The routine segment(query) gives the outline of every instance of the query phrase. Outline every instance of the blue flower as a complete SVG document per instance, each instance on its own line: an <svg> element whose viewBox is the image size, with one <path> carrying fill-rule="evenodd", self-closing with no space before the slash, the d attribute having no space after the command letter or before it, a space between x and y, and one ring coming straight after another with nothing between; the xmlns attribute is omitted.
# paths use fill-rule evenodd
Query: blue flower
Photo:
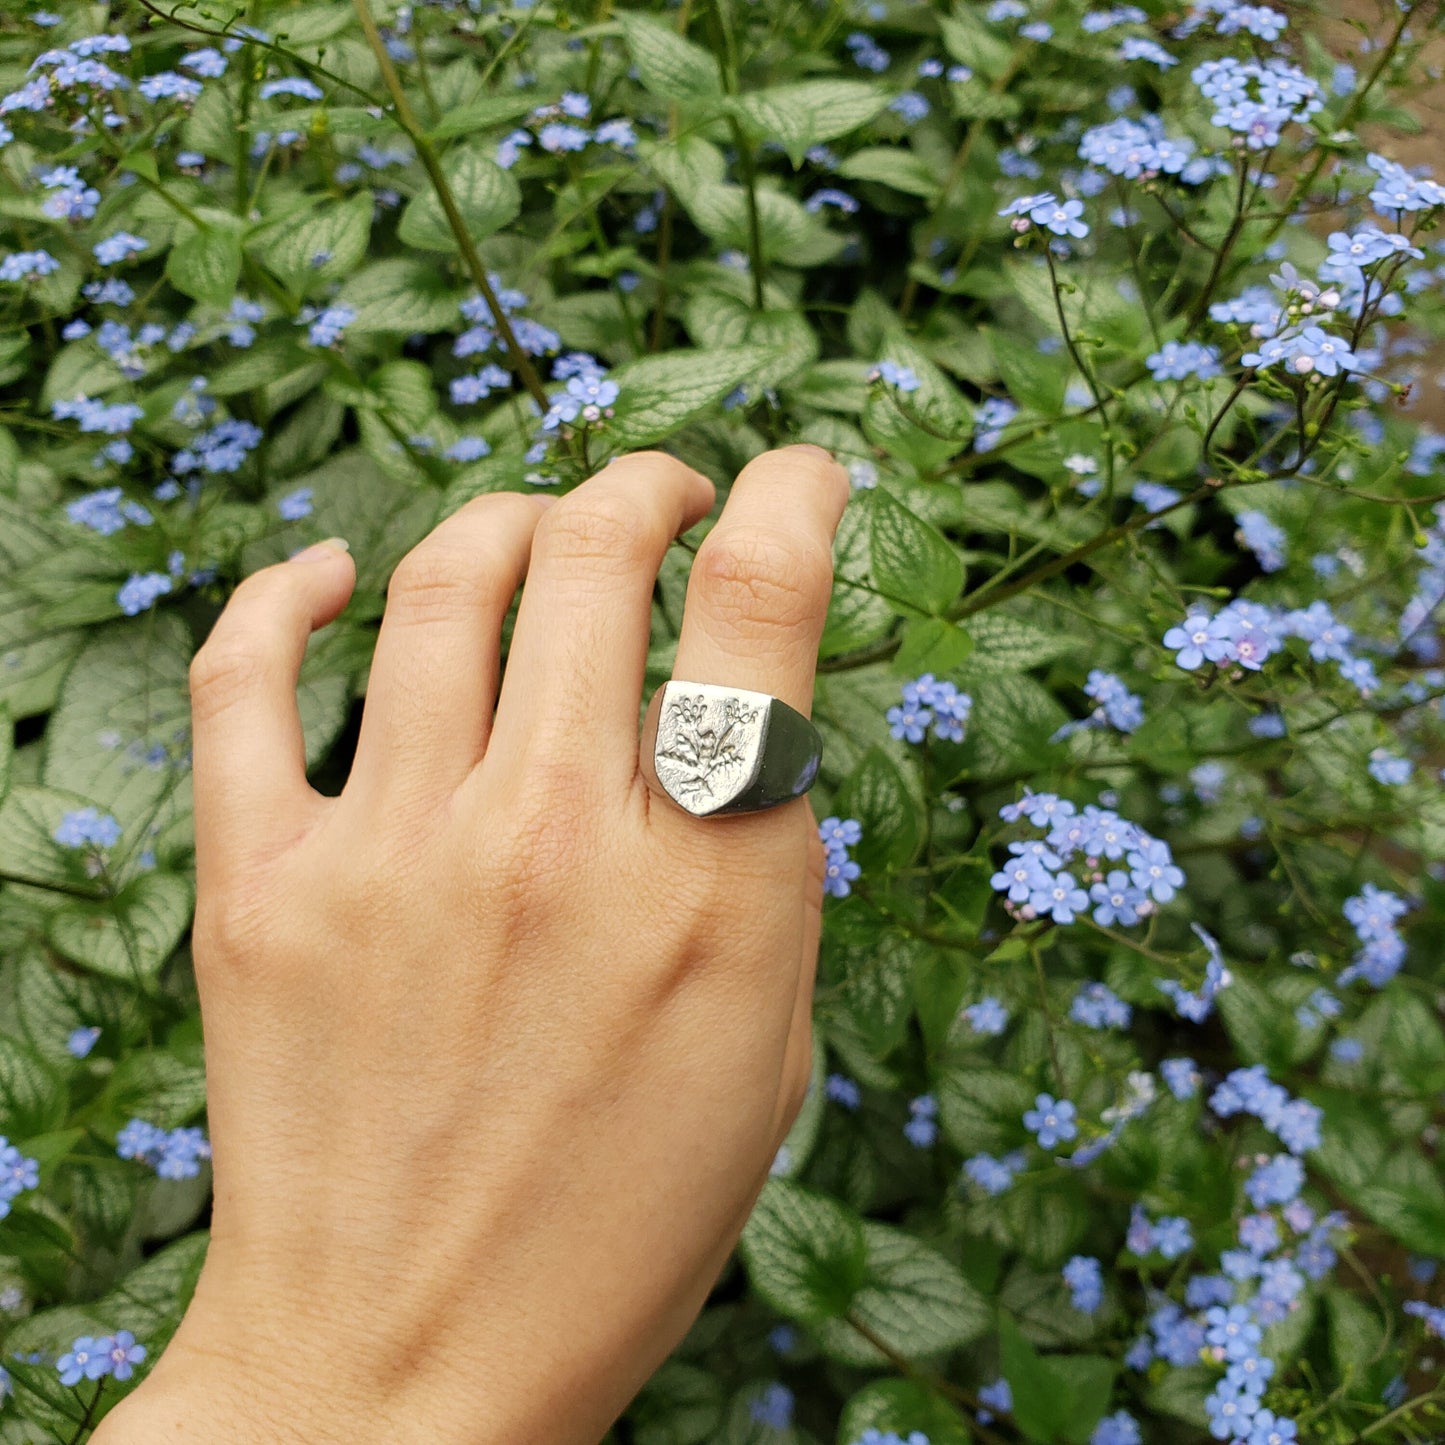
<svg viewBox="0 0 1445 1445"><path fill-rule="evenodd" d="M203 89L201 82L171 71L166 71L144 77L135 88L145 98L152 101L168 99L178 100L184 104L189 104L199 97Z"/></svg>
<svg viewBox="0 0 1445 1445"><path fill-rule="evenodd" d="M591 140L591 133L579 126L558 122L552 122L542 127L537 136L537 141L541 148L553 154L559 154L579 151L585 148Z"/></svg>
<svg viewBox="0 0 1445 1445"><path fill-rule="evenodd" d="M1126 37L1121 43L1118 54L1120 59L1125 62L1140 60L1153 64L1162 70L1170 68L1178 64L1178 60L1155 41L1141 37Z"/></svg>
<svg viewBox="0 0 1445 1445"><path fill-rule="evenodd" d="M1075 1255L1063 1267L1062 1276L1071 1293L1072 1308L1084 1313L1091 1314L1098 1310L1103 1300L1103 1280L1100 1260L1089 1256Z"/></svg>
<svg viewBox="0 0 1445 1445"><path fill-rule="evenodd" d="M1206 661L1219 662L1226 659L1230 652L1229 624L1196 609L1188 613L1181 624L1171 628L1163 636L1163 646L1176 651L1176 664L1186 670L1196 670Z"/></svg>
<svg viewBox="0 0 1445 1445"><path fill-rule="evenodd" d="M179 63L182 67L192 70L198 75L204 78L218 78L226 73L229 62L221 52L211 47L205 47L188 53Z"/></svg>
<svg viewBox="0 0 1445 1445"><path fill-rule="evenodd" d="M913 124L927 116L930 109L927 99L913 90L901 94L889 103L888 109L899 115L907 124Z"/></svg>
<svg viewBox="0 0 1445 1445"><path fill-rule="evenodd" d="M1193 1060L1186 1057L1164 1059L1160 1065L1160 1072L1171 1093L1176 1099L1185 1100L1196 1097L1201 1081L1201 1075L1197 1065Z"/></svg>
<svg viewBox="0 0 1445 1445"><path fill-rule="evenodd" d="M1138 1423L1125 1411L1121 1410L1100 1420L1090 1437L1089 1445L1140 1445L1141 1437Z"/></svg>
<svg viewBox="0 0 1445 1445"><path fill-rule="evenodd" d="M980 1154L968 1159L963 1167L963 1175L990 1196L997 1196L1007 1191L1011 1186L1017 1173L1024 1167L1025 1157L1020 1150L999 1159L987 1154Z"/></svg>
<svg viewBox="0 0 1445 1445"><path fill-rule="evenodd" d="M1250 1422L1250 1431L1245 1445L1292 1445L1298 1438L1296 1422L1291 1418L1277 1416L1272 1410L1260 1409Z"/></svg>
<svg viewBox="0 0 1445 1445"><path fill-rule="evenodd" d="M318 312L306 307L301 314L301 325L309 322L308 341L317 347L330 347L339 342L345 329L356 320L357 312L348 305L339 303L327 307Z"/></svg>
<svg viewBox="0 0 1445 1445"><path fill-rule="evenodd" d="M1076 1108L1072 1102L1055 1100L1049 1093L1040 1093L1036 1098L1034 1107L1024 1113L1022 1121L1026 1129L1035 1134L1039 1145L1046 1149L1051 1149L1061 1142L1066 1142L1075 1138L1078 1132L1075 1122Z"/></svg>
<svg viewBox="0 0 1445 1445"><path fill-rule="evenodd" d="M1238 537L1242 544L1255 554L1263 571L1277 571L1284 567L1287 555L1287 537L1284 531L1261 512L1250 510L1238 514Z"/></svg>
<svg viewBox="0 0 1445 1445"><path fill-rule="evenodd" d="M1089 225L1081 219L1084 209L1083 201L1076 199L1059 202L1052 199L1033 208L1029 213L1029 220L1055 235L1079 238L1087 236L1090 231Z"/></svg>
<svg viewBox="0 0 1445 1445"><path fill-rule="evenodd" d="M936 1142L938 1134L936 1098L930 1094L925 1094L912 1100L909 1105L910 1118L905 1125L903 1132L910 1143L919 1148L927 1148Z"/></svg>
<svg viewBox="0 0 1445 1445"><path fill-rule="evenodd" d="M147 1356L147 1349L136 1342L134 1335L129 1331L121 1330L96 1342L95 1349L105 1361L109 1374L118 1381L125 1381L133 1375L135 1365L144 1361Z"/></svg>
<svg viewBox="0 0 1445 1445"><path fill-rule="evenodd" d="M781 1383L773 1382L750 1402L749 1411L753 1421L775 1431L785 1431L791 1427L794 1405L794 1394Z"/></svg>
<svg viewBox="0 0 1445 1445"><path fill-rule="evenodd" d="M82 1379L95 1380L103 1378L109 1371L110 1363L103 1349L104 1339L98 1340L93 1337L86 1336L75 1339L69 1350L61 1354L55 1363L62 1385L71 1386L79 1384Z"/></svg>
<svg viewBox="0 0 1445 1445"><path fill-rule="evenodd" d="M804 204L804 209L814 214L826 207L832 207L847 215L855 214L860 208L859 202L852 196L843 190L832 187L823 187L813 193Z"/></svg>
<svg viewBox="0 0 1445 1445"><path fill-rule="evenodd" d="M1285 1204L1297 1197L1304 1183L1304 1171L1299 1159L1289 1154L1275 1156L1255 1169L1245 1184L1245 1191L1255 1208L1262 1209L1274 1204Z"/></svg>
<svg viewBox="0 0 1445 1445"><path fill-rule="evenodd" d="M292 490L277 501L277 511L283 520L295 521L311 515L314 511L313 500L313 489L307 485Z"/></svg>
<svg viewBox="0 0 1445 1445"><path fill-rule="evenodd" d="M63 846L74 848L89 846L104 848L113 847L119 841L122 830L117 820L111 814L101 814L92 806L67 812L51 836Z"/></svg>
<svg viewBox="0 0 1445 1445"><path fill-rule="evenodd" d="M1184 380L1190 377L1206 380L1220 375L1219 354L1216 348L1202 343L1171 340L1146 358L1146 365L1156 381L1173 380Z"/></svg>
<svg viewBox="0 0 1445 1445"><path fill-rule="evenodd" d="M920 381L912 369L889 360L881 360L869 372L870 379L880 379L902 392L910 393L919 389Z"/></svg>
<svg viewBox="0 0 1445 1445"><path fill-rule="evenodd" d="M964 1008L962 1012L973 1032L986 1036L996 1036L1002 1034L1006 1028L1010 1017L1009 1012L997 998L986 997Z"/></svg>
<svg viewBox="0 0 1445 1445"><path fill-rule="evenodd" d="M1408 758L1393 754L1383 748L1375 748L1370 752L1368 768L1371 777L1381 784L1389 786L1399 786L1408 782L1412 769L1412 764Z"/></svg>
<svg viewBox="0 0 1445 1445"><path fill-rule="evenodd" d="M5 1136L0 1136L0 1219L10 1213L10 1202L21 1193L37 1188L39 1184L39 1165L36 1159L24 1155L18 1147L9 1143Z"/></svg>
<svg viewBox="0 0 1445 1445"><path fill-rule="evenodd" d="M828 1075L825 1082L825 1097L851 1112L857 1110L861 1103L861 1092L857 1083L845 1075L834 1073Z"/></svg>
<svg viewBox="0 0 1445 1445"><path fill-rule="evenodd" d="M1104 881L1091 884L1090 895L1094 903L1093 918L1104 927L1113 926L1116 922L1127 927L1136 924L1139 918L1139 908L1147 902L1147 894L1123 870L1112 870Z"/></svg>
<svg viewBox="0 0 1445 1445"><path fill-rule="evenodd" d="M87 1057L100 1037L102 1030L97 1026L80 1026L71 1031L67 1039L67 1050L74 1058L81 1059Z"/></svg>
<svg viewBox="0 0 1445 1445"><path fill-rule="evenodd" d="M19 282L31 277L41 277L52 274L59 269L60 263L45 250L12 253L0 260L0 282Z"/></svg>
<svg viewBox="0 0 1445 1445"><path fill-rule="evenodd" d="M1059 925L1071 925L1078 914L1087 912L1089 905L1089 895L1079 886L1071 872L1061 872L1051 877L1046 875L1047 881L1030 895L1029 905L1037 916L1046 916Z"/></svg>
<svg viewBox="0 0 1445 1445"><path fill-rule="evenodd" d="M321 101L324 97L324 92L311 80L300 77L283 77L264 82L259 91L259 99L266 100L283 94L310 101Z"/></svg>

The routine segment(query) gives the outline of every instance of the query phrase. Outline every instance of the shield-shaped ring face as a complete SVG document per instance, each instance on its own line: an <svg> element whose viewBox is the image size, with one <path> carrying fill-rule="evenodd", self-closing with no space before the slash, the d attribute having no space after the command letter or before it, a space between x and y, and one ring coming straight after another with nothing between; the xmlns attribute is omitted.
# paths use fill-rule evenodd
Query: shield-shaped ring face
<svg viewBox="0 0 1445 1445"><path fill-rule="evenodd" d="M676 803L698 817L721 810L751 786L759 772L771 699L770 695L701 683L672 681L662 687L650 706L656 717L656 736L648 755L657 782Z"/></svg>

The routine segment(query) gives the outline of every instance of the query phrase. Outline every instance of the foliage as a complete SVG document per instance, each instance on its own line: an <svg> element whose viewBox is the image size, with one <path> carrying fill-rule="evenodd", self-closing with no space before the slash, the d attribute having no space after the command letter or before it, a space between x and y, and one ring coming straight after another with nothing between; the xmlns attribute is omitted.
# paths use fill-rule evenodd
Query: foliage
<svg viewBox="0 0 1445 1445"><path fill-rule="evenodd" d="M1439 7L1388 2L1350 64L1328 53L1321 24L1232 0L1087 9L1082 1L630 6L260 0L68 2L59 15L11 2L0 15L0 701L14 727L0 730L0 1299L10 1386L0 1439L77 1442L165 1347L203 1257L208 1175L200 1028L186 945L193 894L185 668L237 579L323 535L345 535L359 564L356 599L310 648L299 691L309 758L323 786L341 777L389 570L441 517L485 490L569 487L620 450L665 444L723 483L766 445L804 439L834 450L858 489L843 521L815 709L828 746L816 799L831 857L813 1091L711 1305L618 1427L639 1445L882 1440L1084 1442L1421 1440L1440 1425L1442 1187L1441 734L1445 441L1413 413L1440 313L1442 187L1389 160ZM661 576L649 686L668 676L688 558L677 548Z"/></svg>

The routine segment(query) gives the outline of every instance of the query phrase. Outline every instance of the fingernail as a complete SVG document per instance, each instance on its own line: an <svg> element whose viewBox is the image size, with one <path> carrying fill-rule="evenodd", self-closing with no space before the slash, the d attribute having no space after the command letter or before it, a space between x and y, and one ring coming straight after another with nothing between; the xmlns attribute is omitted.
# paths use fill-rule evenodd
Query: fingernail
<svg viewBox="0 0 1445 1445"><path fill-rule="evenodd" d="M346 539L339 537L331 537L309 546L293 554L288 560L295 562L313 562L327 559L349 552L349 544Z"/></svg>

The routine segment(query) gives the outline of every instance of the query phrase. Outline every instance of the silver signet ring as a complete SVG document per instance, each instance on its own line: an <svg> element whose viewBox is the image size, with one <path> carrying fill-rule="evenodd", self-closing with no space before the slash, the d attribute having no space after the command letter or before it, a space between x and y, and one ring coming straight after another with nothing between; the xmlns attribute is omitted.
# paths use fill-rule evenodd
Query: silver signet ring
<svg viewBox="0 0 1445 1445"><path fill-rule="evenodd" d="M806 793L816 778L822 754L822 740L815 726L803 715L773 695L703 683L674 680L662 685L651 699L642 730L640 765L650 787L693 816L708 817L763 810L792 800Z"/></svg>

